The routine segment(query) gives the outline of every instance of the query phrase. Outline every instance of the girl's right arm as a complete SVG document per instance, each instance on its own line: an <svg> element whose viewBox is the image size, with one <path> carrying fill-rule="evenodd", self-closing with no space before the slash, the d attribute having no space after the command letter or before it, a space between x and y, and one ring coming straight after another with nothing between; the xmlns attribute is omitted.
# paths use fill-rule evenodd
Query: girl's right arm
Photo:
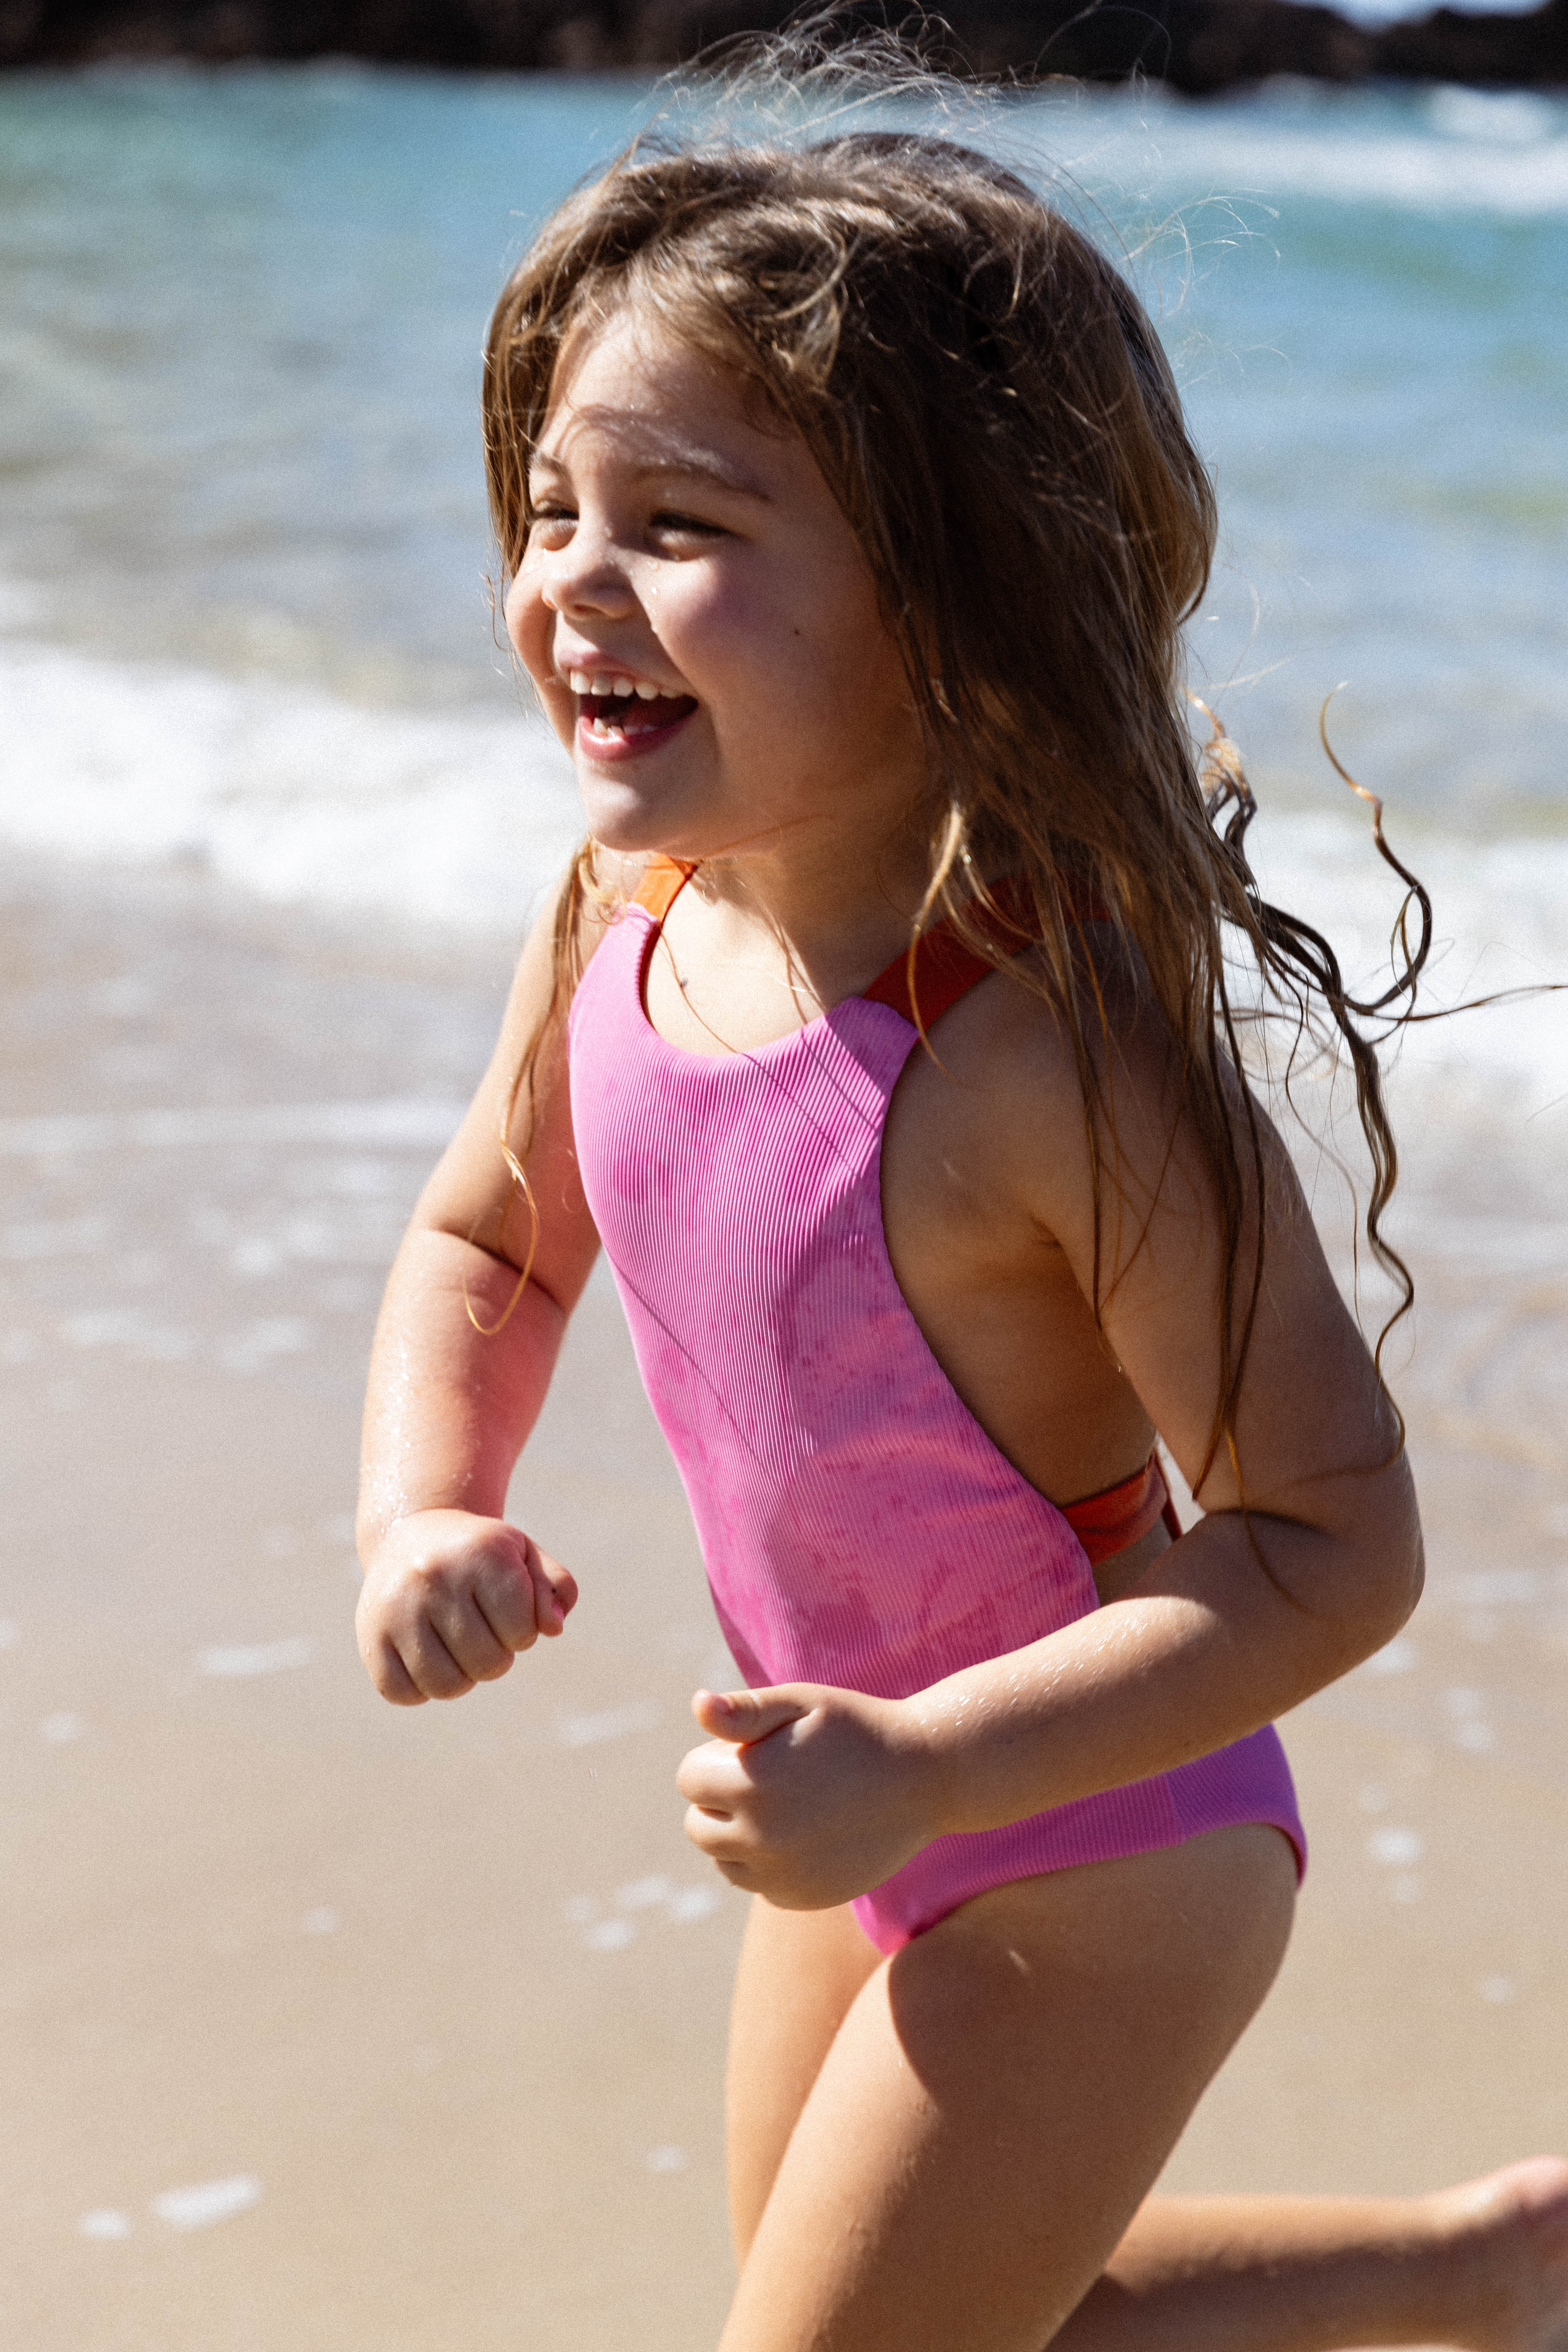
<svg viewBox="0 0 1568 2352"><path fill-rule="evenodd" d="M376 1689L395 1705L453 1697L503 1674L539 1634L558 1635L577 1596L574 1579L503 1516L510 1475L543 1401L567 1319L587 1279L598 1245L574 1151L563 1023L535 1068L535 1113L527 1165L540 1224L527 1282L514 1301L533 1231L526 1202L511 1182L498 1139L517 1066L552 1003L554 901L534 927L519 965L493 1060L458 1132L424 1191L390 1275L373 1349L363 1431L357 1542L365 1575L356 1622L361 1652ZM605 921L592 911L584 918L584 953L596 947Z"/></svg>

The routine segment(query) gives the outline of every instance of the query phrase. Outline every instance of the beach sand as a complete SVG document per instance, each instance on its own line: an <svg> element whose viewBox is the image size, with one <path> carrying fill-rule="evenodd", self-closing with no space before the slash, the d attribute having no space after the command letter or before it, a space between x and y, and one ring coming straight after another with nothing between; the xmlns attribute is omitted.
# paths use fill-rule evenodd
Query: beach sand
<svg viewBox="0 0 1568 2352"><path fill-rule="evenodd" d="M567 1634L459 1706L397 1712L374 1697L353 1649L352 1512L360 1386L381 1276L452 1105L481 1067L507 976L504 952L361 938L219 898L201 879L120 882L38 872L6 884L3 987L5 1553L0 1568L0 1744L6 1780L0 2336L27 2352L686 2352L715 2337L731 2283L721 2192L720 2091L727 1984L744 1907L684 1843L673 1779L697 1683L727 1677L681 1494L639 1390L612 1290L595 1276L514 1495L514 1509L578 1573L584 1598ZM1180 2189L1419 2189L1568 2139L1568 1781L1560 1722L1568 1644L1568 1524L1539 1444L1511 1445L1509 1417L1455 1418L1496 1356L1563 1309L1561 1275L1507 1273L1415 1250L1447 1330L1484 1333L1450 1380L1411 1372L1412 1436L1432 1551L1431 1591L1399 1645L1286 1722L1314 1851L1296 1939L1277 1990L1203 2105L1168 2170Z"/></svg>

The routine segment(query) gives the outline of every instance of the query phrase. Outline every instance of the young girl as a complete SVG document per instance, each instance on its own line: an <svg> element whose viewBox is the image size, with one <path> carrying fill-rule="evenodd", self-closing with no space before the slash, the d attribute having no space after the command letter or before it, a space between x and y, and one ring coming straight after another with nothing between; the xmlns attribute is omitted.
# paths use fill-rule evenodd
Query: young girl
<svg viewBox="0 0 1568 2352"><path fill-rule="evenodd" d="M503 1517L509 1478L598 1247L609 1253L649 1392L683 1473L742 1688L697 1694L698 1745L679 1771L689 1837L753 1901L735 1993L729 2096L731 2200L741 2273L723 2352L1068 2352L1447 2342L1510 2352L1568 2347L1568 2167L1545 2159L1416 2203L1144 2200L1197 2099L1264 1995L1283 1955L1305 1844L1273 1720L1390 1639L1419 1591L1421 1539L1396 1418L1329 1274L1284 1152L1242 1080L1223 956L1243 950L1275 985L1305 987L1310 936L1267 907L1205 812L1179 698L1179 630L1205 583L1212 499L1154 332L1121 277L1018 180L955 144L889 132L797 148L633 152L558 214L503 293L488 346L485 433L511 641L578 769L591 838L523 955L493 1067L416 1212L384 1307L368 1402L360 1642L375 1686L396 1704L462 1695L565 1624L574 1580ZM1329 971L1330 1008L1358 1050L1369 1134L1387 1178L1377 1077ZM1152 1450L1158 1431L1205 1514L1181 1535Z"/></svg>

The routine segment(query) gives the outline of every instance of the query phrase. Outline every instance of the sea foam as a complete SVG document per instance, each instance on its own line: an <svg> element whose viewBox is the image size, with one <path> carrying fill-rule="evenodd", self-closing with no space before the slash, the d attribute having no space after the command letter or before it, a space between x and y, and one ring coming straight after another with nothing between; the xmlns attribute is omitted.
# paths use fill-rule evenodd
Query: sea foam
<svg viewBox="0 0 1568 2352"><path fill-rule="evenodd" d="M1144 189L1184 202L1217 194L1319 200L1337 206L1380 205L1432 215L1465 212L1522 219L1568 215L1568 103L1547 94L1475 91L1442 86L1398 110L1384 94L1337 93L1327 105L1319 92L1290 87L1215 108L1195 108L1154 89L1133 100L1124 94L1044 98L1026 103L1026 118L1038 121L1064 172L1103 197L1113 215L1124 212L1128 193Z"/></svg>
<svg viewBox="0 0 1568 2352"><path fill-rule="evenodd" d="M289 681L122 661L13 638L0 647L0 737L9 748L0 772L0 836L24 848L95 861L195 866L268 900L482 929L516 930L583 831L569 761L539 720L521 712L489 715L368 709Z"/></svg>

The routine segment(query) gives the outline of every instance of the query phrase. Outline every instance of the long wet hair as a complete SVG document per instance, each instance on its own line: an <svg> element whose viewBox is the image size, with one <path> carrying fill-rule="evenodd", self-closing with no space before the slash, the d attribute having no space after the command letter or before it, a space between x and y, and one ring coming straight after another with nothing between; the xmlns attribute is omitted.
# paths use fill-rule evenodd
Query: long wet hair
<svg viewBox="0 0 1568 2352"><path fill-rule="evenodd" d="M926 739L931 788L929 887L910 939L945 918L969 945L1047 999L1072 1042L1082 1087L1095 1190L1095 1316L1103 1310L1115 1149L1110 1016L1075 931L1074 909L1090 902L1108 914L1175 1041L1184 1107L1211 1173L1226 1245L1221 1376L1209 1450L1235 1449L1236 1406L1262 1279L1269 1195L1285 1173L1239 1075L1242 1026L1263 1002L1282 999L1348 1053L1373 1171L1364 1229L1407 1307L1411 1277L1379 1230L1398 1164L1365 1020L1321 935L1259 898L1242 847L1252 796L1222 730L1201 764L1188 727L1181 630L1205 591L1216 533L1215 502L1157 333L1126 278L1069 220L990 158L940 136L872 130L806 144L637 145L552 217L500 295L485 351L483 425L491 511L505 577L520 564L531 522L527 479L563 352L628 306L742 381L809 448L863 547ZM597 887L592 843L581 851L555 916L555 998L507 1105L502 1149L531 1213L524 1170L538 1064L580 977L582 919ZM983 878L1007 875L1039 950L1014 961L976 919L990 904ZM1408 994L1425 951L1424 930L1391 997ZM1237 1005L1226 950L1253 970Z"/></svg>

